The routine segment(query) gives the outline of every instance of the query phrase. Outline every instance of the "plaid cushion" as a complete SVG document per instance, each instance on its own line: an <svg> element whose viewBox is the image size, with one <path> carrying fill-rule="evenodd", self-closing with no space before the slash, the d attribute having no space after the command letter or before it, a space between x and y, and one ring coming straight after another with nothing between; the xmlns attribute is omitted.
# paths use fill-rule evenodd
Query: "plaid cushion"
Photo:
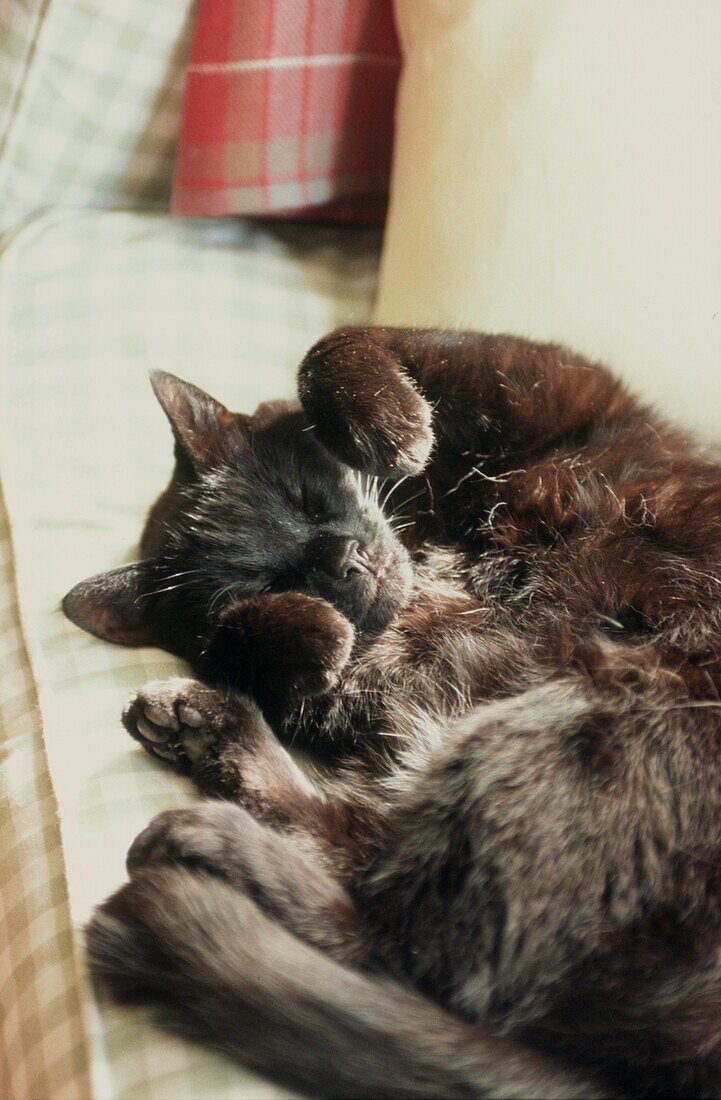
<svg viewBox="0 0 721 1100"><path fill-rule="evenodd" d="M325 215L339 216L353 212L367 218L384 209L390 161L393 109L400 59L389 0L201 0L188 70L172 202L172 212L185 215L252 214L274 212L306 213L322 205Z"/></svg>
<svg viewBox="0 0 721 1100"><path fill-rule="evenodd" d="M47 205L92 206L168 204L190 26L188 15L193 0L125 0L123 4L102 3L98 0L0 0L0 232L6 231Z"/></svg>
<svg viewBox="0 0 721 1100"><path fill-rule="evenodd" d="M56 803L48 768L33 673L23 636L15 586L15 569L4 502L0 492L0 989L0 1096L14 1100L33 1100L51 1096L60 1100L86 1100L90 1093L88 1052L78 974L77 953L72 933Z"/></svg>
<svg viewBox="0 0 721 1100"><path fill-rule="evenodd" d="M43 0L28 0L24 4L0 3L0 155L8 137L11 119L15 112L42 14Z"/></svg>

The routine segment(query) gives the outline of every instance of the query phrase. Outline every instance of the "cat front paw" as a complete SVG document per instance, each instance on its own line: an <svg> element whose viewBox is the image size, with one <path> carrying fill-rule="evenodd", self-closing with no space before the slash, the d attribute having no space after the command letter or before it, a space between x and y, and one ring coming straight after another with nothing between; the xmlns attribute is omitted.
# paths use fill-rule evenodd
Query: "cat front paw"
<svg viewBox="0 0 721 1100"><path fill-rule="evenodd" d="M182 774L191 774L220 740L240 736L240 726L263 722L260 712L250 700L237 695L231 696L190 678L175 677L161 681L151 681L132 696L122 713L122 721L127 731L150 755L160 758Z"/></svg>
<svg viewBox="0 0 721 1100"><path fill-rule="evenodd" d="M293 703L327 693L336 685L351 655L355 634L352 624L327 601L295 592L262 595L238 602L225 609L220 617L218 630L206 653L208 664L217 674L262 701L275 702L286 700Z"/></svg>
<svg viewBox="0 0 721 1100"><path fill-rule="evenodd" d="M337 330L312 348L300 368L298 385L301 402L316 435L327 449L348 465L370 474L385 477L397 477L419 474L425 467L434 443L431 406L402 369L396 355L372 340L361 328Z"/></svg>

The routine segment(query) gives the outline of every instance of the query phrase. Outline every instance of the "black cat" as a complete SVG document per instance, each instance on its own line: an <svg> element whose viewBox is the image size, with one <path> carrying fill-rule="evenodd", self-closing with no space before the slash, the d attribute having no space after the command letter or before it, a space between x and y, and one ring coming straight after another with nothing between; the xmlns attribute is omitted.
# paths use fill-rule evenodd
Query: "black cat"
<svg viewBox="0 0 721 1100"><path fill-rule="evenodd" d="M467 1097L718 1094L721 1089L721 972L718 961L721 881L721 465L639 404L609 372L565 350L506 337L394 329L345 329L315 345L300 368L300 408L272 403L242 417L170 375L155 376L154 387L176 435L176 473L146 522L141 562L79 584L64 600L69 618L102 637L128 644L157 643L188 659L201 679L148 684L130 703L123 718L132 736L221 800L159 816L135 842L127 859L131 881L97 911L87 933L91 967L120 999L153 1002L166 1025L205 1040L297 1089L326 1096ZM281 742L311 746L336 763L333 779L314 780L298 767Z"/></svg>

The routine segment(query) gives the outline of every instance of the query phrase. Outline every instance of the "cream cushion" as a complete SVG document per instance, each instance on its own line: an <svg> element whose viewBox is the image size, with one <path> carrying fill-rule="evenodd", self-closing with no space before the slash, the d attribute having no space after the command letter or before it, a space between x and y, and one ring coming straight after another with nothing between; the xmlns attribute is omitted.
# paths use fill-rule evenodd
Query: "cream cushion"
<svg viewBox="0 0 721 1100"><path fill-rule="evenodd" d="M395 13L405 61L399 93L390 208L382 260L376 318L385 322L470 327L567 342L593 357L605 359L669 413L717 437L721 424L721 5L714 0L395 0Z"/></svg>
<svg viewBox="0 0 721 1100"><path fill-rule="evenodd" d="M30 702L6 707L14 740L0 741L0 823L7 821L0 878L0 977L6 961L14 979L3 986L7 1028L0 1035L9 1059L10 1091L3 1091L4 1058L0 1058L0 1092L17 1100L121 1100L180 1100L187 1097L238 1100L289 1095L203 1048L184 1043L154 1029L147 1014L100 1005L74 975L82 966L81 929L93 906L123 881L127 845L154 813L198 797L189 784L146 756L121 728L119 714L125 698L145 680L181 672L181 663L159 650L115 647L84 634L64 619L59 610L60 597L79 579L133 558L144 513L168 477L172 462L171 432L148 384L148 370L159 366L189 378L237 409L252 410L261 399L293 394L295 369L307 346L338 324L366 322L375 285L378 239L374 232L282 226L273 231L230 221L176 222L165 216L118 212L57 210L39 217L15 237L0 261L0 464L15 554L18 601L28 659L19 651L12 615L0 635L5 661L0 679L0 721L5 717L3 688L38 704L41 727L28 727ZM29 837L25 874L18 871L17 846ZM32 928L24 929L24 914L33 914L39 898L45 903ZM55 873L50 898L44 895L43 865ZM57 1027L46 1046L37 1031L49 1021ZM30 749L38 759L38 780L28 779Z"/></svg>

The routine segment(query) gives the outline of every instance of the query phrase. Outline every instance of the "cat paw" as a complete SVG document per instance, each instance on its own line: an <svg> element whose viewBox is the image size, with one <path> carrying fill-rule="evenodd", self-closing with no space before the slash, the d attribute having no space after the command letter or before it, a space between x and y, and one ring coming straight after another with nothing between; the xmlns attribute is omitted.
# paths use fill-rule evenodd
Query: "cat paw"
<svg viewBox="0 0 721 1100"><path fill-rule="evenodd" d="M327 601L299 593L266 594L235 603L221 613L217 634L205 652L209 665L242 690L250 691L256 698L275 700L288 698L295 702L327 693L336 685L351 655L355 634L352 624Z"/></svg>
<svg viewBox="0 0 721 1100"><path fill-rule="evenodd" d="M189 867L225 877L234 878L243 844L243 825L246 821L253 827L253 821L238 807L223 801L211 801L195 807L167 811L156 816L136 838L130 848L126 860L127 871L131 877L144 867L161 863L185 864Z"/></svg>
<svg viewBox="0 0 721 1100"><path fill-rule="evenodd" d="M385 477L397 477L421 473L428 461L434 442L431 407L408 376L403 372L396 356L370 339L362 330L342 329L325 338L311 349L299 370L299 394L304 410L320 441L346 464L370 474Z"/></svg>
<svg viewBox="0 0 721 1100"><path fill-rule="evenodd" d="M224 735L225 718L231 713L228 703L228 696L195 680L177 677L162 681L149 682L131 697L122 714L123 724L132 737L139 742L148 753L165 761L181 773L188 774L205 758L220 736ZM232 713L236 721L241 710L253 710L253 717L260 721L260 713L249 700L236 696Z"/></svg>
<svg viewBox="0 0 721 1100"><path fill-rule="evenodd" d="M85 931L86 950L92 980L123 1004L149 1003L162 1009L166 1022L171 1018L189 1034L202 1032L212 1043L211 1022L224 1020L223 979L237 973L243 981L246 977L256 992L238 989L238 1003L254 1004L284 965L279 951L269 956L265 926L273 932L278 926L264 919L254 902L225 883L178 868L163 866L138 874L96 909ZM260 1016L255 1033L249 1035L249 1049L254 1049L261 1042L268 1023ZM212 997L215 989L221 990L216 1007L209 1010L201 991ZM255 1020L257 1015L251 1012L248 1019Z"/></svg>

